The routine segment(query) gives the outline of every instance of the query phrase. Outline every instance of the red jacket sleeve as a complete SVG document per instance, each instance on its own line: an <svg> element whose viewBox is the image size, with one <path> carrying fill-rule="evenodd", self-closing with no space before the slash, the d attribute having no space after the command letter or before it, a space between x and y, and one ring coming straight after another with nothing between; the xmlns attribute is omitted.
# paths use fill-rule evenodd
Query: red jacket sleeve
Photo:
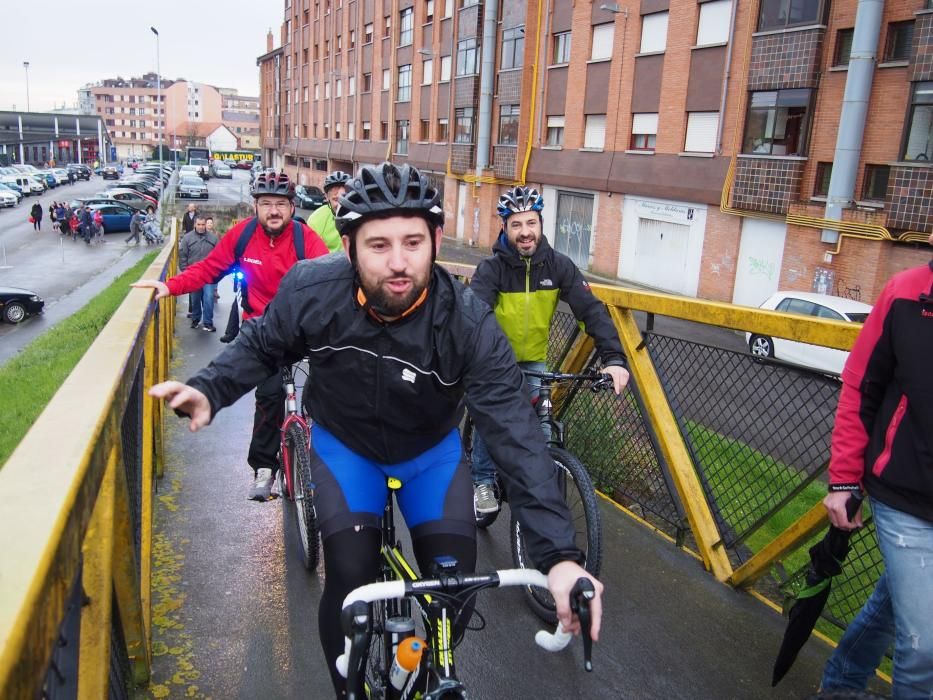
<svg viewBox="0 0 933 700"><path fill-rule="evenodd" d="M841 375L842 385L832 436L829 478L830 487L854 487L861 484L865 468L865 453L870 441L875 418L886 388L891 380L893 369L887 318L896 295L894 283L889 282L882 291L855 343Z"/></svg>
<svg viewBox="0 0 933 700"><path fill-rule="evenodd" d="M312 229L305 224L303 234L305 250L305 259L311 259L329 254L329 250L319 235Z"/></svg>
<svg viewBox="0 0 933 700"><path fill-rule="evenodd" d="M214 283L224 273L229 270L235 260L235 246L241 232L246 225L246 220L232 228L224 235L206 258L189 266L182 272L166 281L170 293L175 296L200 290L204 285Z"/></svg>

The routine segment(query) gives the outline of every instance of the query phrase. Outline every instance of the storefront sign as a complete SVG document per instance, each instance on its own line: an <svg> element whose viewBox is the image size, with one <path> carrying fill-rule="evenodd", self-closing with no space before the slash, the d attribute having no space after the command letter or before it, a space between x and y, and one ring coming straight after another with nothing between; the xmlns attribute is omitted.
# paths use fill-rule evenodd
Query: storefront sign
<svg viewBox="0 0 933 700"><path fill-rule="evenodd" d="M659 220L688 225L692 223L694 219L695 211L694 207L689 207L666 203L647 200L637 200L636 205L637 214L639 218Z"/></svg>

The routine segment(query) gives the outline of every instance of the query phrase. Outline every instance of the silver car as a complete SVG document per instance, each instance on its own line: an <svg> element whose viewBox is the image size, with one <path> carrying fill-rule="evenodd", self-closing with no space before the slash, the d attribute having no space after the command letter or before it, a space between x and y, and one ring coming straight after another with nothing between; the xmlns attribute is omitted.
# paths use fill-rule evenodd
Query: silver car
<svg viewBox="0 0 933 700"><path fill-rule="evenodd" d="M177 189L177 196L181 198L199 198L208 199L208 189L201 178L195 176L185 175L180 180Z"/></svg>

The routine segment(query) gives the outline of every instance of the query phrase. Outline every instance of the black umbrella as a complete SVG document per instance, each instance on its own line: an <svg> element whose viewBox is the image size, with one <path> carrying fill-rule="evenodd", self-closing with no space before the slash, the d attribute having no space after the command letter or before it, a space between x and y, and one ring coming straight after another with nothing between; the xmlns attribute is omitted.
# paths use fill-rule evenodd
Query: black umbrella
<svg viewBox="0 0 933 700"><path fill-rule="evenodd" d="M773 670L772 687L777 685L794 663L800 650L810 636L829 596L832 578L841 573L843 563L849 551L849 540L851 533L831 525L826 535L809 550L810 560L806 576L806 586L796 595L796 601L789 612L789 622ZM850 521L859 510L862 500L861 494L853 494L846 503L847 515Z"/></svg>

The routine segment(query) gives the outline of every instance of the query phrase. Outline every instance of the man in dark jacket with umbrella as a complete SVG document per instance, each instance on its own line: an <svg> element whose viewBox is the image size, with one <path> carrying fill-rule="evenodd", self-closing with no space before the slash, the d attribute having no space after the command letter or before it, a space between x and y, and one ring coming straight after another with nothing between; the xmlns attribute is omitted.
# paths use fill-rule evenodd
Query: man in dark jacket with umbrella
<svg viewBox="0 0 933 700"><path fill-rule="evenodd" d="M822 690L863 689L892 641L894 645L893 697L898 698L933 698L933 260L927 265L901 272L888 282L873 308L842 372L843 385L832 440L829 493L824 502L834 527L847 531L862 525L859 513L850 524L844 507L851 493L864 487L871 499L872 514L885 569L866 605L848 628L825 668Z"/></svg>

